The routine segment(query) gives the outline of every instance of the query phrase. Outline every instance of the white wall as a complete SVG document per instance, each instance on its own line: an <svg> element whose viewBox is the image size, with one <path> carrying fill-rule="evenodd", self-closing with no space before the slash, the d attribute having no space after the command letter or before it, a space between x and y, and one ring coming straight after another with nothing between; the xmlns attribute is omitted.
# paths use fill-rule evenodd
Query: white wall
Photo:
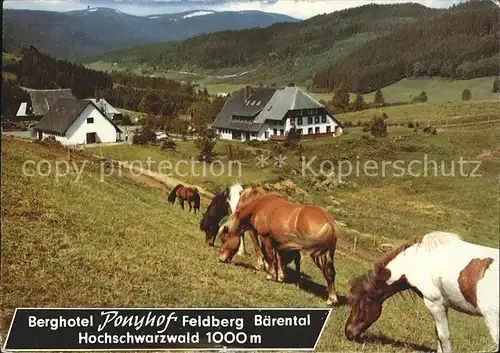
<svg viewBox="0 0 500 353"><path fill-rule="evenodd" d="M55 139L66 145L85 144L87 143L87 133L96 132L96 143L105 143L116 142L118 138L117 132L114 126L92 105L88 105L67 131L65 136L54 136ZM87 123L87 118L94 118L94 123ZM42 137L45 138L52 135L44 132Z"/></svg>
<svg viewBox="0 0 500 353"><path fill-rule="evenodd" d="M330 115L326 115L327 119L325 123L321 123L321 115L316 115L320 117L319 123L314 123L314 115L313 117L312 124L308 124L308 117L303 115L303 125L296 125L296 129L302 129L302 135L308 135L309 128L313 129L312 135L316 133L316 128L319 127L319 133L327 133L327 126L330 126L330 132L334 134L338 125ZM277 129L277 135L281 135L281 131L282 129L285 136L288 133L292 127L290 119L286 119L285 125L280 125L280 122L267 122L263 124L257 133L257 137L251 137L251 139L262 140L260 141L268 140L274 133L274 129ZM228 129L216 129L221 135L221 139L232 140L232 132ZM242 141L246 141L244 135ZM266 139L266 133L267 132L268 136ZM343 133L342 128L340 133Z"/></svg>
<svg viewBox="0 0 500 353"><path fill-rule="evenodd" d="M86 143L86 134L94 132L96 133L96 143L108 143L117 141L117 135L115 127L93 106L89 104L68 130L66 135L68 139L68 144L79 144ZM87 118L94 118L94 122L89 124L87 122Z"/></svg>

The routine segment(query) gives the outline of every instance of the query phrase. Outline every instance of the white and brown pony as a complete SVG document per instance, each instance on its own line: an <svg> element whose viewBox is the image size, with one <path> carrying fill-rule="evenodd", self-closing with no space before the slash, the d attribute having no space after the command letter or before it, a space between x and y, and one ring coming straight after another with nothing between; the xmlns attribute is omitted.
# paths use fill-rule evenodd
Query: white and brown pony
<svg viewBox="0 0 500 353"><path fill-rule="evenodd" d="M435 320L438 343L438 352L452 352L448 322L448 309L451 308L457 311L471 315L484 317L489 331L498 351L499 329L499 250L466 242L456 234L436 231L404 245L385 255L381 261L376 264L373 270L351 281L349 300L351 307L351 312L345 328L346 337L351 340L359 340L361 335L380 317L384 301L397 293L407 290L412 290L423 298L425 305Z"/></svg>

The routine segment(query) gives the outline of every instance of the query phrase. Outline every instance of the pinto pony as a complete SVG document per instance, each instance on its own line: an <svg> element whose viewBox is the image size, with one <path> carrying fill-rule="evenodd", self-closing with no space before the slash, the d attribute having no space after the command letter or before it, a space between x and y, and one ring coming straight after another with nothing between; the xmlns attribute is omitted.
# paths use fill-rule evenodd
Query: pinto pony
<svg viewBox="0 0 500 353"><path fill-rule="evenodd" d="M189 206L189 212L194 208L195 215L199 210L201 201L200 196L197 189L190 187L186 187L179 183L171 192L168 197L168 202L174 204L177 197L179 198L182 209L184 210L184 201L187 201Z"/></svg>
<svg viewBox="0 0 500 353"><path fill-rule="evenodd" d="M325 210L319 207L306 205L296 204L278 194L272 193L266 193L261 189L256 189L248 189L241 193L241 198L235 211L229 218L228 234L219 251L219 260L223 262L229 262L236 252L241 240L240 236L244 231L251 230L271 243L273 248L280 250L289 250L301 251L310 254L314 262L322 271L327 283L329 305L338 303L334 285L335 279L334 256L338 232L333 217ZM267 250L264 255L269 267L273 266L273 256ZM248 201L244 201L245 196L248 196Z"/></svg>
<svg viewBox="0 0 500 353"><path fill-rule="evenodd" d="M216 236L219 232L219 224L221 220L231 212L229 203L228 202L228 198L229 190L225 190L227 191L217 193L212 199L210 204L204 214L200 223L200 230L204 231L206 236L205 243L210 246L214 246Z"/></svg>
<svg viewBox="0 0 500 353"><path fill-rule="evenodd" d="M349 340L359 340L360 336L380 317L384 301L399 292L410 290L422 297L425 305L434 318L438 342L438 352L452 352L448 322L448 309L452 308L466 314L484 317L490 333L498 351L499 333L499 250L474 244L464 241L457 234L434 231L385 255L381 261L376 264L373 270L351 281L349 300L352 309L345 328L345 334Z"/></svg>

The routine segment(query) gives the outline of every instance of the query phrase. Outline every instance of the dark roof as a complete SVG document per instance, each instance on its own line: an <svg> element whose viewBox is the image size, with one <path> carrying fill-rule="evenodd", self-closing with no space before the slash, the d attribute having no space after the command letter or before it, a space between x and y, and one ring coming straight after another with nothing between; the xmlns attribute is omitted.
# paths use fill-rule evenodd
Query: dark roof
<svg viewBox="0 0 500 353"><path fill-rule="evenodd" d="M43 117L35 127L35 129L64 135L74 122L80 115L88 105L94 106L104 118L106 118L115 128L117 132L121 132L121 131L112 120L107 117L92 101L88 100L59 99Z"/></svg>
<svg viewBox="0 0 500 353"><path fill-rule="evenodd" d="M252 122L238 121L231 120L233 115L244 117L254 117L259 114L272 97L276 91L276 88L252 87L245 87L233 93L227 101L215 120L212 125L214 127L250 131L258 131L258 130L262 124Z"/></svg>
<svg viewBox="0 0 500 353"><path fill-rule="evenodd" d="M245 98L246 87L234 93L228 100L212 125L214 127L240 130L256 132L268 120L280 121L284 118L288 111L306 109L327 109L308 94L296 87L287 87L283 88L251 88L253 92L246 101ZM233 114L234 116L249 117L248 121L236 121L232 119ZM340 124L334 117L330 114L335 121ZM261 102L261 104L256 103Z"/></svg>
<svg viewBox="0 0 500 353"><path fill-rule="evenodd" d="M33 109L33 114L41 116L45 115L50 109L57 101L59 99L76 99L72 93L71 89L54 89L50 90L32 90L28 92L30 97Z"/></svg>

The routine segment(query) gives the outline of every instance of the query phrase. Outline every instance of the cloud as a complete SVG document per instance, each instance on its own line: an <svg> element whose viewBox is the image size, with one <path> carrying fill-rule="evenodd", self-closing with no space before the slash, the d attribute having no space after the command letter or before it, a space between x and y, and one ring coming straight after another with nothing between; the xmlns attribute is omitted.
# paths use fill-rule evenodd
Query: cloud
<svg viewBox="0 0 500 353"><path fill-rule="evenodd" d="M360 0L234 0L230 1L224 0L196 0L192 1L186 0L138 1L76 1L46 0L30 1L20 0L16 1L10 0L3 3L4 9L25 9L55 11L68 11L85 9L89 6L94 7L107 7L119 10L130 14L142 16L154 14L171 13L202 9L218 11L232 11L255 10L284 14L301 19L306 19L319 14L328 13L344 9L372 3L386 4L412 2L417 2L428 7L448 7L460 0Z"/></svg>

